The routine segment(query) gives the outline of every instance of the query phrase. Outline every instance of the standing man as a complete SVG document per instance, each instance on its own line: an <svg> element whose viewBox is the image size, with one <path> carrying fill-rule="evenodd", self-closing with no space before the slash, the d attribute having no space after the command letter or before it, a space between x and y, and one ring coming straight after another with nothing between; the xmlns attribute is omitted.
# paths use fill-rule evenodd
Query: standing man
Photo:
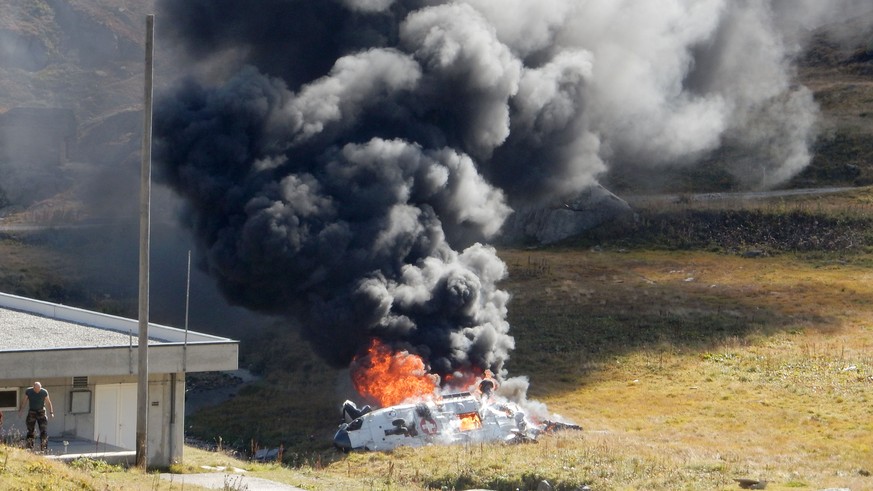
<svg viewBox="0 0 873 491"><path fill-rule="evenodd" d="M43 452L47 450L48 438L47 426L48 420L46 414L46 404L48 405L49 415L54 416L52 403L47 390L43 388L40 382L36 381L31 388L26 389L24 399L19 410L19 415L27 403L29 406L28 413L26 419L27 432L26 439L26 445L28 449L33 449L35 423L39 424L41 443L41 449Z"/></svg>
<svg viewBox="0 0 873 491"><path fill-rule="evenodd" d="M485 402L490 398L492 393L496 390L498 386L497 381L494 379L492 371L487 369L484 372L484 376L478 385L478 389L481 395L482 401Z"/></svg>

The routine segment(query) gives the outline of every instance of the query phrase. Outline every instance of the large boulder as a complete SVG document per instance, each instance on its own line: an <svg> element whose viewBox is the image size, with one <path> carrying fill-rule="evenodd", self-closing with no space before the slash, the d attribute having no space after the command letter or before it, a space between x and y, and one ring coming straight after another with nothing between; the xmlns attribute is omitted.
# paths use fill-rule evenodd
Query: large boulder
<svg viewBox="0 0 873 491"><path fill-rule="evenodd" d="M580 234L604 223L633 217L633 210L626 202L599 184L595 184L571 199L545 207L530 207L518 209L509 218L503 227L503 240L509 242L536 242L543 245L557 242Z"/></svg>

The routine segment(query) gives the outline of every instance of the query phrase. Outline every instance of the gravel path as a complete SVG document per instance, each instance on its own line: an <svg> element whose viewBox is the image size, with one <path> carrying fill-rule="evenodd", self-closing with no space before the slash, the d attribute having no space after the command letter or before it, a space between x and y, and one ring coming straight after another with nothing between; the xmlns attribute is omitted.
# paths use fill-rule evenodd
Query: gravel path
<svg viewBox="0 0 873 491"><path fill-rule="evenodd" d="M163 473L160 475L161 479L177 484L188 485L194 485L211 489L228 489L244 491L304 491L306 490L289 485L261 478L247 476L240 474L235 474L219 472L211 472L213 473L190 474L173 474Z"/></svg>

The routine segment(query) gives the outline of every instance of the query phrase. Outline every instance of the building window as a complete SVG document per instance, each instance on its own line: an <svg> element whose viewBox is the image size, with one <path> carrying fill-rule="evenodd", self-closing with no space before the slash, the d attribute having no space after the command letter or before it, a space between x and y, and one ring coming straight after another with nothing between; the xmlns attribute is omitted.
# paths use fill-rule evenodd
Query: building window
<svg viewBox="0 0 873 491"><path fill-rule="evenodd" d="M19 388L0 388L0 410L17 410L19 405Z"/></svg>

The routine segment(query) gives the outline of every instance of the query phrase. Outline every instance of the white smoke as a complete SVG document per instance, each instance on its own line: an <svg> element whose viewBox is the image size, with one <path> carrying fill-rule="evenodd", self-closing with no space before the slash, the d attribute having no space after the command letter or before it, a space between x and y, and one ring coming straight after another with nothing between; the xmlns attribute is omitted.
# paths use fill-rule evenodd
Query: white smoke
<svg viewBox="0 0 873 491"><path fill-rule="evenodd" d="M795 176L811 160L808 149L814 137L818 109L808 90L795 85L794 61L809 30L873 8L868 2L846 1L824 3L812 1L720 0L677 0L654 2L595 0L581 2L554 0L544 2L468 0L494 28L498 39L525 63L526 71L539 70L569 54L584 54L587 66L573 87L582 93L570 101L586 122L576 127L577 136L590 142L582 147L593 153L569 168L585 179L574 179L576 190L590 183L604 168L601 163L620 165L623 160L652 165L692 163L726 143L744 146L755 159L755 180L744 183L751 187L773 187ZM530 118L526 110L533 99L551 91L545 78L526 76L529 87L513 95L510 102L520 109L514 116L521 125ZM738 172L739 179L747 179L747 161Z"/></svg>

